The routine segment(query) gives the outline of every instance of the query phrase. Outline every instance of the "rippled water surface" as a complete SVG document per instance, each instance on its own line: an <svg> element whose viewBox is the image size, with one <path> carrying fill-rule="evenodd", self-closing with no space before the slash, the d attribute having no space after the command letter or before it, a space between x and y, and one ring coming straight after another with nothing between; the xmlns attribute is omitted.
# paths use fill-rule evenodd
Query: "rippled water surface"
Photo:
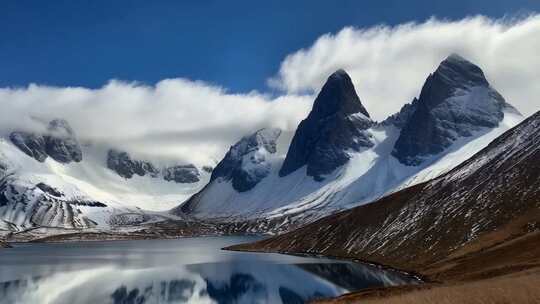
<svg viewBox="0 0 540 304"><path fill-rule="evenodd" d="M112 303L116 304L175 303L301 303L314 298L336 296L350 291L377 286L402 284L412 280L396 273L365 265L327 259L299 257L275 254L246 253L223 251L221 247L257 240L252 237L206 237L166 240L65 243L61 244L19 244L10 249L0 250L0 303Z"/></svg>

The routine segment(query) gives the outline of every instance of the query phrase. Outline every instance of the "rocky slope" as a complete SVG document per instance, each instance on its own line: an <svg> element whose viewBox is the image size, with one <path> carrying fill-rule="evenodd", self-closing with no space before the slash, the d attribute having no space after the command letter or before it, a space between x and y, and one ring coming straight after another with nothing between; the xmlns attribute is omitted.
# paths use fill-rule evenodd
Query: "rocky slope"
<svg viewBox="0 0 540 304"><path fill-rule="evenodd" d="M373 122L357 94L350 78L345 71L339 70L329 77L316 98L311 112L299 125L288 149L278 149L267 154L272 161L264 161L264 178L258 178L252 183L238 182L242 175L244 163L231 151L221 163L224 178L213 178L211 183L180 207L173 210L174 214L188 214L199 218L233 222L261 221L266 229L274 229L265 225L271 222L276 231L283 231L312 221L329 214L370 202L390 193L431 179L450 170L483 148L492 140L519 122L522 116L492 88L479 67L457 55L452 55L443 61L434 73L427 78L419 98L404 106L400 112L379 123Z"/></svg>
<svg viewBox="0 0 540 304"><path fill-rule="evenodd" d="M219 184L225 183L229 183L234 190L241 193L251 189L269 175L272 164L276 157L277 145L277 141L281 133L279 129L262 129L249 136L244 137L231 147L223 159L216 167L213 171L209 183L198 193L193 196L173 212L178 214L183 213L191 213L195 208L200 208L200 204L205 202L206 196L211 195L203 189L219 188ZM217 192L216 195L221 195Z"/></svg>
<svg viewBox="0 0 540 304"><path fill-rule="evenodd" d="M107 167L112 170L122 177L127 178L131 178L135 175L143 176L148 175L155 177L159 174L159 170L151 163L147 161L137 160L133 160L127 152L123 151L119 151L114 149L110 149L107 154Z"/></svg>
<svg viewBox="0 0 540 304"><path fill-rule="evenodd" d="M236 247L236 249L309 253L358 258L401 268L414 269L439 262L464 248L490 233L502 233L512 224L514 229L504 237L514 239L524 234L540 230L540 133L540 111L518 125L503 134L471 158L449 172L431 181L402 190L369 204L322 219L295 231L255 243ZM491 242L492 247L498 243Z"/></svg>
<svg viewBox="0 0 540 304"><path fill-rule="evenodd" d="M230 149L223 159L216 167L211 177L211 182L217 179L224 181L231 181L233 188L240 192L248 191L268 175L270 167L268 160L271 155L276 153L277 140L282 131L275 129L262 129L249 136L243 138L233 146Z"/></svg>
<svg viewBox="0 0 540 304"><path fill-rule="evenodd" d="M193 165L177 164L158 166L151 162L133 159L128 153L109 148L94 146L90 143L81 144L67 121L62 119L55 119L43 126L42 131L0 130L0 235L19 232L40 227L50 229L103 229L108 230L113 227L132 224L164 217L155 212L167 210L199 190L207 181L209 177L208 167L201 171Z"/></svg>

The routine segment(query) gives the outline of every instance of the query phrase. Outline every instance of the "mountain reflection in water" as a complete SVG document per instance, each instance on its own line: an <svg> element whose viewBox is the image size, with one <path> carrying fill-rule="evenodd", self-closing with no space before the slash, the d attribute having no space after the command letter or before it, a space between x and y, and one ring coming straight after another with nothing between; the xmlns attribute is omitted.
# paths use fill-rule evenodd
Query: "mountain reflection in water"
<svg viewBox="0 0 540 304"><path fill-rule="evenodd" d="M206 239L217 244L213 247L205 245L198 248L203 256L213 249L217 258L188 259L180 264L185 248L177 251L169 250L163 265L153 262L149 265L139 262L115 260L115 256L108 252L108 259L112 259L115 263L85 265L84 269L76 270L64 270L65 266L48 268L40 274L26 274L14 280L5 280L0 283L0 303L53 303L57 304L86 303L138 304L149 303L302 303L316 298L336 296L351 291L370 287L402 284L415 281L396 273L379 269L371 266L331 260L262 254L251 254L220 251L223 240ZM130 244L130 249L144 256L145 246L140 247L136 244ZM96 259L101 253L86 249L87 258ZM183 240L176 240L178 246L201 244ZM74 262L69 253L60 257L69 262ZM17 276L16 264L11 271L13 276ZM84 259L80 252L76 255L76 260ZM119 244L108 242L105 246L114 246ZM0 262L5 257L0 252ZM125 256L119 255L117 259L125 259Z"/></svg>

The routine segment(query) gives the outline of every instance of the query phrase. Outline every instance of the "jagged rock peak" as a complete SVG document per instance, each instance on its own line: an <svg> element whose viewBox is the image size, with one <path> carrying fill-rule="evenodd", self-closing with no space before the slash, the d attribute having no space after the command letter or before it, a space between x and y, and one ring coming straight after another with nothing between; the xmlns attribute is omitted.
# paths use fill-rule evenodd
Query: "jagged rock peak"
<svg viewBox="0 0 540 304"><path fill-rule="evenodd" d="M179 165L168 167L163 169L163 178L167 181L174 181L177 183L195 183L200 181L200 175L199 170L195 166L191 164L185 165Z"/></svg>
<svg viewBox="0 0 540 304"><path fill-rule="evenodd" d="M263 128L248 136L243 137L241 140L231 147L230 152L235 155L242 156L259 148L262 147L266 150L271 153L276 153L276 142L281 133L281 129L269 128Z"/></svg>
<svg viewBox="0 0 540 304"><path fill-rule="evenodd" d="M276 153L277 149L277 141L282 131L278 129L261 129L250 135L244 137L229 149L222 161L220 161L213 171L211 177L211 182L219 178L226 181L232 181L232 185L235 190L242 192L250 190L258 183L267 176L270 170L270 164L267 159L268 155Z"/></svg>
<svg viewBox="0 0 540 304"><path fill-rule="evenodd" d="M11 142L27 155L34 158L40 162L44 162L48 156L61 163L80 162L82 159L82 151L76 137L75 133L66 120L60 119L54 119L48 125L45 134L17 131L12 132L9 136Z"/></svg>
<svg viewBox="0 0 540 304"><path fill-rule="evenodd" d="M495 128L504 117L504 111L511 108L500 94L490 86L481 69L477 66L458 55L454 54L444 60L433 74L429 75L423 86L419 97L414 107L409 109L414 111L406 115L407 119L403 125L401 133L394 147L393 155L402 163L408 165L418 165L423 162L425 158L442 152L460 137L470 137L476 132L489 128Z"/></svg>
<svg viewBox="0 0 540 304"><path fill-rule="evenodd" d="M362 104L357 94L353 83L349 75L342 68L330 75L322 88L315 101L310 115L318 119L340 113L345 115L350 114L360 113L369 118L369 114Z"/></svg>
<svg viewBox="0 0 540 304"><path fill-rule="evenodd" d="M173 181L177 183L195 183L200 181L200 172L193 164L181 165L176 165L167 167L159 168L149 161L134 159L126 152L113 149L110 149L107 154L107 167L117 173L119 176L130 179L135 175L142 176L149 176L153 178L161 177L167 181Z"/></svg>
<svg viewBox="0 0 540 304"><path fill-rule="evenodd" d="M110 149L107 154L107 167L115 172L119 175L125 178L132 178L134 174L141 176L149 175L153 177L158 177L159 171L154 165L147 161L144 161L132 159L130 155L126 152L113 149Z"/></svg>
<svg viewBox="0 0 540 304"><path fill-rule="evenodd" d="M465 85L470 86L490 86L481 68L473 63L464 58L459 55L454 53L452 54L442 61L437 69L434 73L435 77L440 77L440 80L449 83L459 83L461 87Z"/></svg>
<svg viewBox="0 0 540 304"><path fill-rule="evenodd" d="M55 119L50 122L47 130L49 134L45 136L45 147L48 155L57 161L62 163L79 162L82 160L82 151L75 134L73 130L67 121L63 119Z"/></svg>
<svg viewBox="0 0 540 304"><path fill-rule="evenodd" d="M44 162L48 156L45 147L45 140L43 136L27 132L17 131L13 131L9 136L12 143L24 153L40 162Z"/></svg>
<svg viewBox="0 0 540 304"><path fill-rule="evenodd" d="M300 123L291 143L285 160L279 172L279 176L286 176L307 164L307 175L312 177L316 180L322 180L324 176L346 163L350 157L350 152L373 146L370 135L367 131L373 124L366 109L362 105L349 76L345 71L339 70L330 76L318 95L312 109L307 118Z"/></svg>
<svg viewBox="0 0 540 304"><path fill-rule="evenodd" d="M393 125L398 128L403 128L407 123L416 110L418 105L418 99L414 98L412 102L407 104L403 105L400 111L390 116L379 124L385 126L388 125Z"/></svg>

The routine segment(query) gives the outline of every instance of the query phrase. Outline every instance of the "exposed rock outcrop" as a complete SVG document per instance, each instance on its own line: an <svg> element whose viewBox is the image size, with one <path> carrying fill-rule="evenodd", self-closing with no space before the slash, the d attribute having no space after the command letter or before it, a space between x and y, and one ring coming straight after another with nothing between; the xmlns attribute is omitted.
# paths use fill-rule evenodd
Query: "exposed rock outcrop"
<svg viewBox="0 0 540 304"><path fill-rule="evenodd" d="M197 183L200 179L200 174L198 169L192 164L186 165L180 165L169 167L163 169L163 178L168 181L174 181L178 183Z"/></svg>
<svg viewBox="0 0 540 304"><path fill-rule="evenodd" d="M82 153L81 148L77 140L74 132L66 120L60 119L55 119L49 123L48 129L48 133L45 137L45 150L50 157L61 163L78 162L82 161Z"/></svg>
<svg viewBox="0 0 540 304"><path fill-rule="evenodd" d="M403 114L394 121L403 128L394 148L393 155L402 163L408 165L418 165L427 157L441 152L447 148L460 137L468 137L479 131L497 126L504 116L503 110L508 106L503 97L495 90L491 88L482 71L479 67L455 54L450 56L442 62L435 72L428 77L421 91L420 97L408 108L404 108Z"/></svg>
<svg viewBox="0 0 540 304"><path fill-rule="evenodd" d="M43 136L25 132L16 131L11 133L9 137L12 143L20 149L24 153L40 162L44 162L48 156L45 147L45 140Z"/></svg>
<svg viewBox="0 0 540 304"><path fill-rule="evenodd" d="M155 177L157 177L160 171L153 165L150 162L138 160L133 160L127 152L112 149L108 151L107 160L107 167L115 172L119 175L125 178L132 178L134 174L141 176L149 175Z"/></svg>
<svg viewBox="0 0 540 304"><path fill-rule="evenodd" d="M107 160L107 167L115 172L119 175L125 178L132 178L134 175L143 176L147 175L156 178L162 177L165 181L173 181L177 183L197 183L200 179L200 172L193 164L183 165L178 165L167 167L160 169L148 161L134 159L126 152L112 149L108 151Z"/></svg>
<svg viewBox="0 0 540 304"><path fill-rule="evenodd" d="M56 119L49 123L46 134L37 134L28 132L16 131L12 132L9 137L12 143L20 149L24 153L40 162L44 162L48 156L61 163L80 162L82 159L82 151L74 132L66 120Z"/></svg>
<svg viewBox="0 0 540 304"><path fill-rule="evenodd" d="M348 150L356 151L373 146L370 133L365 131L371 127L373 123L357 95L353 84L348 74L344 70L339 70L328 78L316 99L312 109L307 118L300 123L291 143L285 160L279 172L279 176L285 176L304 166L307 166L307 175L313 177L317 180L322 180L324 175L328 174L337 168L345 164L349 159Z"/></svg>
<svg viewBox="0 0 540 304"><path fill-rule="evenodd" d="M232 181L232 185L234 189L240 192L247 191L253 188L259 182L268 175L270 169L270 165L267 161L267 155L276 153L276 142L281 133L279 129L262 129L249 136L244 137L238 142L232 146L223 159L214 169L211 178L211 182L219 178Z"/></svg>

